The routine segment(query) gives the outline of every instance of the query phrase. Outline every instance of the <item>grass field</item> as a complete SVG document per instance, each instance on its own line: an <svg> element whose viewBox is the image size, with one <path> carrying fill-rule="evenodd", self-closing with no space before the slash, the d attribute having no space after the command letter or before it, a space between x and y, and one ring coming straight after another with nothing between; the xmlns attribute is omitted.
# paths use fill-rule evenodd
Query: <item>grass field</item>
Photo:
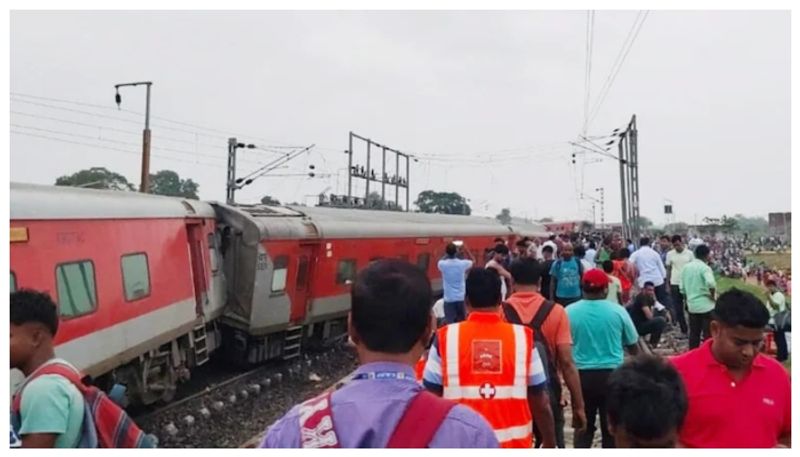
<svg viewBox="0 0 800 457"><path fill-rule="evenodd" d="M744 282L743 280L724 277L716 277L717 287L717 291L718 295L732 288L737 288L749 292L753 294L763 301L766 301L767 298L765 289L757 285Z"/></svg>
<svg viewBox="0 0 800 457"><path fill-rule="evenodd" d="M791 253L762 253L760 254L750 254L746 255L748 262L763 262L770 267L785 270L791 268Z"/></svg>

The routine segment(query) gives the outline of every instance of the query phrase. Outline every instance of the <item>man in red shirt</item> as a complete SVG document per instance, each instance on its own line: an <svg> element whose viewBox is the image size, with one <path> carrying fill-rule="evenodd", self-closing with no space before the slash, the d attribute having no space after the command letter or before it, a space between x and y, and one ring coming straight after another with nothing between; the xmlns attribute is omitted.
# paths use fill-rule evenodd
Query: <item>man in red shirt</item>
<svg viewBox="0 0 800 457"><path fill-rule="evenodd" d="M718 296L712 316L711 338L698 348L671 359L685 383L689 406L686 419L680 433L680 440L683 446L705 448L766 448L791 445L791 387L788 372L776 361L761 354L759 350L763 343L764 329L770 316L763 303L750 293L735 289Z"/></svg>

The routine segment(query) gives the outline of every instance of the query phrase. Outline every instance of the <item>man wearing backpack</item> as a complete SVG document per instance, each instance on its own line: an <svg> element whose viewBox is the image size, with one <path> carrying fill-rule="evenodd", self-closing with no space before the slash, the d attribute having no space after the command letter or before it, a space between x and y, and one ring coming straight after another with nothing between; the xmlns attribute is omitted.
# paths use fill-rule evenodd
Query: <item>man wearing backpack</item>
<svg viewBox="0 0 800 457"><path fill-rule="evenodd" d="M412 366L419 360L435 328L435 320L431 312L432 292L430 281L418 267L398 259L386 259L373 262L360 272L351 289L352 304L348 322L348 332L356 347L360 364L351 381L334 392L321 395L296 406L269 428L261 447L270 448L381 448L391 447L438 448L497 448L499 443L486 420L473 410L427 392L416 380Z"/></svg>
<svg viewBox="0 0 800 457"><path fill-rule="evenodd" d="M22 289L10 295L10 363L11 369L18 369L27 377L22 389L16 393L21 399L18 424L16 430L24 448L76 448L79 444L84 415L84 399L79 390L69 380L57 375L45 375L32 379L37 371L51 362L68 363L55 357L53 341L58 329L58 319L56 306L47 294Z"/></svg>
<svg viewBox="0 0 800 457"><path fill-rule="evenodd" d="M562 247L561 254L561 258L553 263L550 272L551 277L550 286L550 297L565 307L581 299L581 279L583 275L583 267L581 263L577 258L573 256L574 251L572 245L568 243Z"/></svg>
<svg viewBox="0 0 800 457"><path fill-rule="evenodd" d="M57 307L48 294L22 288L10 295L10 366L19 370L27 377L12 397L11 420L12 428L21 438L21 447L32 448L74 448L78 447L127 448L145 448L156 447L152 437L143 433L123 410L98 388L84 384L81 373L69 363L55 357L53 340L58 330L58 316Z"/></svg>
<svg viewBox="0 0 800 457"><path fill-rule="evenodd" d="M538 263L532 259L520 259L512 263L511 270L515 285L514 292L504 305L503 310L507 322L525 325L533 329L533 337L539 353L546 360L544 364L548 379L551 407L553 414L557 448L565 448L564 431L564 422L561 379L557 372L561 373L570 392L572 411L572 428L582 431L586 425L584 405L580 384L580 379L572 357L572 342L568 317L563 307L552 301L547 300L540 293L541 269ZM537 447L541 447L542 437L535 423L534 432Z"/></svg>

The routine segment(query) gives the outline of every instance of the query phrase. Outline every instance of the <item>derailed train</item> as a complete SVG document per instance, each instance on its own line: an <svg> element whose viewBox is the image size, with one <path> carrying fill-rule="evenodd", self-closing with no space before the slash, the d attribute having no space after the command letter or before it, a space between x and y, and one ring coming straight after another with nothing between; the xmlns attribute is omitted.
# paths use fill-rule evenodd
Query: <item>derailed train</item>
<svg viewBox="0 0 800 457"><path fill-rule="evenodd" d="M301 355L304 347L341 336L346 330L350 284L359 269L376 259L393 257L411 261L427 272L437 293L441 293L441 279L436 264L449 241L462 239L479 260L498 236L512 242L523 236L544 237L544 227L532 224L508 226L491 219L463 216L314 207L235 205L134 193L11 183L10 289L31 288L48 292L58 304L61 322L57 340L57 355L71 361L102 386L125 384L130 401L145 404L172 400L179 382L189 378L192 368L204 364L215 350L237 363L254 364L277 358L290 359Z"/></svg>

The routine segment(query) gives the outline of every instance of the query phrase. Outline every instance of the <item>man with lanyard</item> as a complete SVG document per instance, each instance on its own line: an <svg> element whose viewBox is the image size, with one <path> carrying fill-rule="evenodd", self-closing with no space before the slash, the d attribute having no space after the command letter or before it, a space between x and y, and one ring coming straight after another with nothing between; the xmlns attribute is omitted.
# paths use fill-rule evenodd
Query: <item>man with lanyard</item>
<svg viewBox="0 0 800 457"><path fill-rule="evenodd" d="M348 333L355 344L360 363L351 382L331 394L324 394L296 406L269 428L261 447L276 448L365 448L406 447L459 448L487 448L499 446L493 430L479 414L465 407L427 393L415 379L412 366L419 359L435 328L434 318L431 311L432 291L428 278L418 267L398 259L387 259L374 262L361 271L352 286Z"/></svg>
<svg viewBox="0 0 800 457"><path fill-rule="evenodd" d="M446 326L437 331L423 375L423 385L432 392L465 405L482 414L493 428L501 447L531 448L533 439L532 422L534 419L543 435L543 447L555 447L553 419L547 388L547 379L541 359L534 347L531 328L504 322L501 315L500 302L500 278L493 272L479 268L470 270L466 283L468 317L466 321Z"/></svg>
<svg viewBox="0 0 800 457"><path fill-rule="evenodd" d="M683 378L688 397L688 413L680 434L681 444L686 447L709 448L756 448L791 447L791 386L789 373L779 362L759 352L764 340L764 328L769 319L769 312L761 301L752 294L734 288L720 295L716 302L711 323L711 338L698 348L670 359Z"/></svg>

